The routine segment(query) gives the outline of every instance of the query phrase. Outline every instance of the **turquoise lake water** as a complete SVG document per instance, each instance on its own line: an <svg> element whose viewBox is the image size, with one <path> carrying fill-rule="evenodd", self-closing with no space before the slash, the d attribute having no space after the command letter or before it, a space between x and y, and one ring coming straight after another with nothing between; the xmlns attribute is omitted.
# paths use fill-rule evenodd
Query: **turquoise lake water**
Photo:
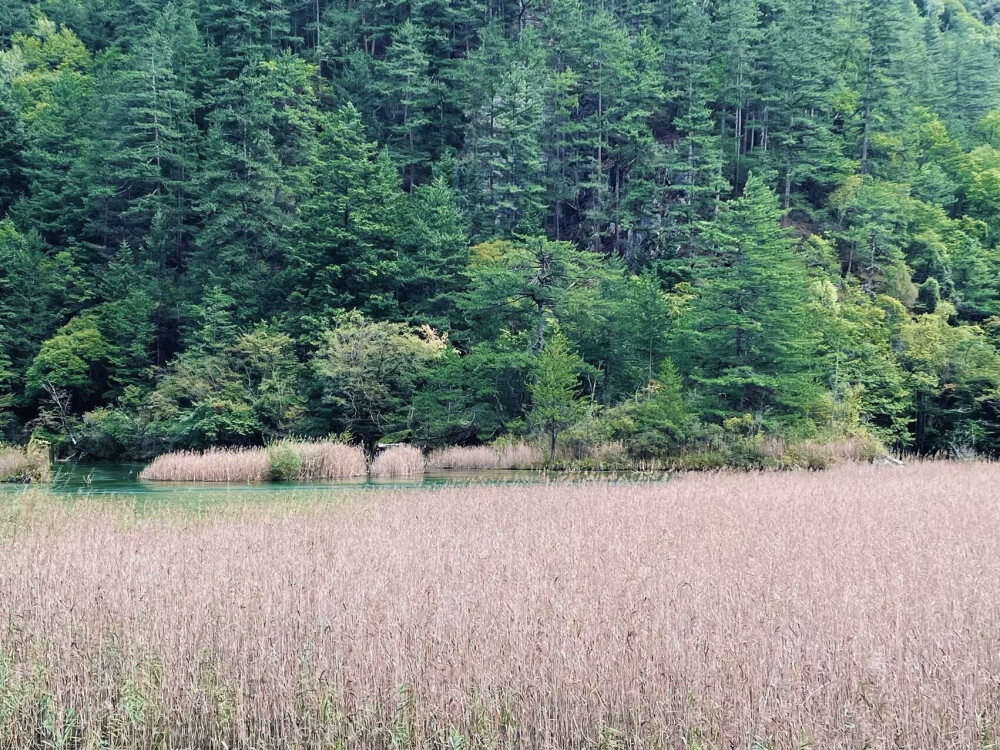
<svg viewBox="0 0 1000 750"><path fill-rule="evenodd" d="M34 485L30 489L69 497L89 495L119 495L133 497L145 502L154 502L175 500L186 501L219 498L235 493L245 496L303 495L326 494L347 491L410 488L430 488L454 485L495 484L531 484L553 481L581 481L585 479L605 479L623 481L657 481L663 478L646 475L551 475L528 471L495 471L473 472L432 471L418 478L372 479L360 478L310 483L185 483L140 481L138 477L144 463L55 463L52 468L52 482L47 485ZM0 484L0 494L24 492L26 485Z"/></svg>

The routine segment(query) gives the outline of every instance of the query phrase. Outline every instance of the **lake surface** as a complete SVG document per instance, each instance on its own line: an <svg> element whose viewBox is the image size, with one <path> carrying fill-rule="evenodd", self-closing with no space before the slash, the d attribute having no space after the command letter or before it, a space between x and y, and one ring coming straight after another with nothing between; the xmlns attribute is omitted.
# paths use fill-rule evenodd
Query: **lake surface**
<svg viewBox="0 0 1000 750"><path fill-rule="evenodd" d="M52 465L52 483L45 485L34 485L33 488L66 496L95 495L120 495L134 497L144 501L197 500L235 493L266 496L278 494L298 494L365 489L431 488L452 485L485 484L531 484L551 481L556 478L575 480L600 478L629 481L657 481L661 476L612 474L554 475L530 471L491 471L467 472L431 470L422 477L383 479L361 478L305 483L268 483L252 484L240 483L158 482L140 481L138 476L145 464L139 463L57 463ZM0 493L23 492L26 485L0 484Z"/></svg>

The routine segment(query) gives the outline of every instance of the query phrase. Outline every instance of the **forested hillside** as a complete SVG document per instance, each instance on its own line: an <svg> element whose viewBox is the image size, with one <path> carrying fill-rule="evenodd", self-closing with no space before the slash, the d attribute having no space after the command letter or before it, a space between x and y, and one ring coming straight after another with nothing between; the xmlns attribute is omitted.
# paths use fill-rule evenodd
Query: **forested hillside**
<svg viewBox="0 0 1000 750"><path fill-rule="evenodd" d="M1000 28L1000 4L991 0L217 0L2 0L0 14L0 434L11 442L46 436L65 454L145 457L165 450L347 433L369 444L385 438L428 445L485 442L509 435L579 443L623 440L637 458L762 436L822 440L854 435L917 452L1000 452Z"/></svg>

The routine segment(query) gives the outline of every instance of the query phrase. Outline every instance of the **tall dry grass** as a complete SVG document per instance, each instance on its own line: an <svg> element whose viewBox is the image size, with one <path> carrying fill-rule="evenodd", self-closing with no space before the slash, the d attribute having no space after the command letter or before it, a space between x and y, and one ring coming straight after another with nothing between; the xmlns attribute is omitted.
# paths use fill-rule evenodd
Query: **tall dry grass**
<svg viewBox="0 0 1000 750"><path fill-rule="evenodd" d="M0 482L10 482L31 483L48 482L50 478L50 451L47 443L33 440L26 448L4 446L0 445Z"/></svg>
<svg viewBox="0 0 1000 750"><path fill-rule="evenodd" d="M771 458L779 465L806 468L826 468L839 464L856 462L867 463L886 456L888 452L880 442L873 438L865 436L854 436L831 441L802 441L795 443L787 443L779 438L768 438L761 446L762 453Z"/></svg>
<svg viewBox="0 0 1000 750"><path fill-rule="evenodd" d="M544 460L544 453L536 447L523 442L495 447L491 446L446 447L432 451L428 457L427 464L433 468L465 471L531 469L540 466Z"/></svg>
<svg viewBox="0 0 1000 750"><path fill-rule="evenodd" d="M0 447L0 481L11 481L18 473L25 459L25 454L20 448Z"/></svg>
<svg viewBox="0 0 1000 750"><path fill-rule="evenodd" d="M292 450L299 460L300 466L293 478L298 481L318 481L334 479L366 477L367 473L367 460L362 446L334 441L288 441L279 444Z"/></svg>
<svg viewBox="0 0 1000 750"><path fill-rule="evenodd" d="M158 456L140 472L140 479L150 481L255 483L277 478L286 481L315 481L367 476L367 464L363 448L336 441L282 441L267 448L211 448L203 452L179 451ZM280 462L281 477L274 476ZM287 459L290 455L293 465L288 466Z"/></svg>
<svg viewBox="0 0 1000 750"><path fill-rule="evenodd" d="M196 516L176 512L143 515L116 505L46 504L0 511L0 746L308 748L796 748L993 748L1000 731L1000 510L995 497L1000 465L938 463L897 468L850 465L823 473L691 474L665 485L571 484L360 493L353 503L226 507Z"/></svg>
<svg viewBox="0 0 1000 750"><path fill-rule="evenodd" d="M270 477L270 463L267 448L210 448L202 452L188 451L178 451L157 456L139 474L140 479L146 481L202 482L221 482L250 483L267 481Z"/></svg>
<svg viewBox="0 0 1000 750"><path fill-rule="evenodd" d="M370 472L371 476L384 478L397 477L420 476L425 472L426 461L421 450L413 445L400 444L389 447L379 453L371 463Z"/></svg>

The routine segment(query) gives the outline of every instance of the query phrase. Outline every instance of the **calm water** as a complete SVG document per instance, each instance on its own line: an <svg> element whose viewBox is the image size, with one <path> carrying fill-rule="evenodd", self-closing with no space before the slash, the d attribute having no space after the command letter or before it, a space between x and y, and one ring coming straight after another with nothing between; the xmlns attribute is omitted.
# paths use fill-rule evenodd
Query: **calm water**
<svg viewBox="0 0 1000 750"><path fill-rule="evenodd" d="M438 487L447 485L482 484L519 484L549 481L553 477L530 471L495 471L471 472L432 471L419 478L385 479L367 479L361 478L311 483L270 483L254 484L232 483L181 483L140 481L137 476L145 464L139 463L56 463L52 469L52 482L44 487L45 491L69 496L118 494L142 498L146 500L191 499L232 493L270 495L281 493L314 493L318 491L396 488ZM24 492L24 485L0 484L0 493ZM617 479L629 479L616 474Z"/></svg>

